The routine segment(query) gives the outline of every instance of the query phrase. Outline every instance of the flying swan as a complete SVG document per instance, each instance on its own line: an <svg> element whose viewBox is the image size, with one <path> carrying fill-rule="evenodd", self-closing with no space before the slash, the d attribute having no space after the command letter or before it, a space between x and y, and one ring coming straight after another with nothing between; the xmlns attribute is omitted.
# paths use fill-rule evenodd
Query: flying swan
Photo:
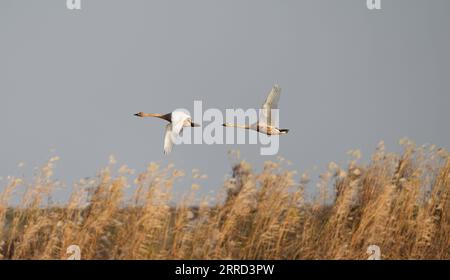
<svg viewBox="0 0 450 280"><path fill-rule="evenodd" d="M166 126L165 130L164 143L164 154L168 155L171 151L173 146L173 139L181 135L183 127L198 127L199 125L194 123L190 115L184 112L180 111L174 111L167 114L155 114L140 112L133 115L140 117L154 117L159 118L165 120L169 122Z"/></svg>
<svg viewBox="0 0 450 280"><path fill-rule="evenodd" d="M281 88L277 85L274 85L272 89L268 95L264 103L263 103L259 119L257 123L250 125L242 125L236 124L224 123L223 126L228 127L234 127L254 130L261 133L268 135L278 135L287 134L289 131L289 129L282 129L275 126L275 121L271 109L277 109L280 96L281 92Z"/></svg>

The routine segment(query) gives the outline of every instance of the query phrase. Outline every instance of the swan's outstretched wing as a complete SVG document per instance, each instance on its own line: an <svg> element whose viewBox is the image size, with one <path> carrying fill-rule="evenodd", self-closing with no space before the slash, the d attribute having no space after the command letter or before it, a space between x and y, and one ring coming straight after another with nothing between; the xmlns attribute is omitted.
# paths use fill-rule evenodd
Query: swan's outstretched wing
<svg viewBox="0 0 450 280"><path fill-rule="evenodd" d="M173 133L177 136L181 135L182 130L185 125L186 121L191 118L190 117L189 115L183 112L176 111L172 113L172 120L173 128L172 126Z"/></svg>
<svg viewBox="0 0 450 280"><path fill-rule="evenodd" d="M165 154L169 154L171 150L173 145L181 134L183 128L187 122L190 118L190 116L183 112L175 111L171 113L171 123L166 126L165 141L164 148Z"/></svg>
<svg viewBox="0 0 450 280"><path fill-rule="evenodd" d="M260 115L260 119L259 122L264 124L271 125L271 126L275 124L275 116L272 116L271 111L271 109L277 109L278 107L278 103L280 96L281 92L281 88L278 85L274 85L272 89L268 95L264 103L263 103Z"/></svg>
<svg viewBox="0 0 450 280"><path fill-rule="evenodd" d="M171 152L173 144L172 137L173 137L172 124L170 123L166 125L164 141L164 154L168 154Z"/></svg>
<svg viewBox="0 0 450 280"><path fill-rule="evenodd" d="M179 119L175 124L174 122L172 128L174 136L178 136L180 135L184 125L186 119Z"/></svg>

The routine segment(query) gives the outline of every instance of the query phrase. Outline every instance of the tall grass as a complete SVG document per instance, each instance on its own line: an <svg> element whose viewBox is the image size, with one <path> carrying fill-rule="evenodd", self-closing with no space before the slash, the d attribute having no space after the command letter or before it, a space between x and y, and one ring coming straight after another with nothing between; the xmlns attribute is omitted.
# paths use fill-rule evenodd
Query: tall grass
<svg viewBox="0 0 450 280"><path fill-rule="evenodd" d="M123 165L115 174L114 160L93 179L81 181L76 185L69 201L61 205L49 204L49 198L59 183L52 179L52 170L57 158L53 158L37 173L31 183L21 178L9 177L0 196L0 259L67 259L67 247L74 244L81 247L81 259L367 259L366 248L372 244L381 247L381 259L450 259L450 153L432 146L417 147L409 141L403 140L404 151L400 154L386 153L383 142L379 144L369 163L359 163L360 152L350 151L352 157L347 166L341 168L335 162L330 164L317 183L317 195L310 199L305 196L305 188L311 188L307 174L303 174L299 181L282 158L277 162L267 162L261 172L255 172L247 162L237 161L214 203L206 196L194 207L192 202L198 198L198 185L193 184L184 197L173 204L173 183L186 175L172 166L161 167L153 163L142 173L134 175L132 170ZM27 187L19 206L11 206L10 200L15 190L21 186ZM195 169L192 177L202 177ZM132 190L135 194L127 196L127 190Z"/></svg>

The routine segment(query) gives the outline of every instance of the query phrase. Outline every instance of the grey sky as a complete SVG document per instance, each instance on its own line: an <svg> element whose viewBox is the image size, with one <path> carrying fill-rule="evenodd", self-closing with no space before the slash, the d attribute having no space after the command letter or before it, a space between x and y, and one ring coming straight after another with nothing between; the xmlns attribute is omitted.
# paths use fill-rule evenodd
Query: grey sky
<svg viewBox="0 0 450 280"><path fill-rule="evenodd" d="M382 0L382 11L368 11L364 0L283 0L232 0L222 1L200 0L181 1L113 0L82 0L82 11L66 10L65 0L34 1L30 0L1 0L0 5L0 165L0 176L24 172L31 175L31 168L46 162L52 147L60 157L56 177L68 182L84 177L93 176L98 169L106 164L109 154L114 154L120 162L140 171L152 160L166 165L170 162L187 171L197 168L211 177L203 187L206 191L216 189L230 169L227 149L239 148L243 157L257 166L275 157L259 156L259 146L193 145L175 146L170 157L162 154L164 124L161 120L138 119L132 115L139 111L166 113L180 107L193 110L193 100L203 100L203 108L253 108L260 105L274 83L281 85L280 125L291 129L289 135L281 138L279 154L294 162L294 168L301 172L314 166L324 167L328 161L346 162L346 150L359 147L366 156L371 153L379 140L384 139L389 150L398 148L397 141L405 135L420 144L433 143L449 149L450 89L450 0ZM18 171L17 162L26 162L25 171Z"/></svg>

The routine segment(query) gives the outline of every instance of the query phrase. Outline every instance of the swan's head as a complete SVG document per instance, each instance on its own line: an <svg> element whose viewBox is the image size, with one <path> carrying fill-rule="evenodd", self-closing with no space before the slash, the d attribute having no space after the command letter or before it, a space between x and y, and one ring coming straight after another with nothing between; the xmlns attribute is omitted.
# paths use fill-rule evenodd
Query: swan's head
<svg viewBox="0 0 450 280"><path fill-rule="evenodd" d="M223 123L222 126L227 127L234 127L234 125L229 123Z"/></svg>
<svg viewBox="0 0 450 280"><path fill-rule="evenodd" d="M144 113L142 112L137 112L139 113L134 114L134 116L141 117L143 117Z"/></svg>

